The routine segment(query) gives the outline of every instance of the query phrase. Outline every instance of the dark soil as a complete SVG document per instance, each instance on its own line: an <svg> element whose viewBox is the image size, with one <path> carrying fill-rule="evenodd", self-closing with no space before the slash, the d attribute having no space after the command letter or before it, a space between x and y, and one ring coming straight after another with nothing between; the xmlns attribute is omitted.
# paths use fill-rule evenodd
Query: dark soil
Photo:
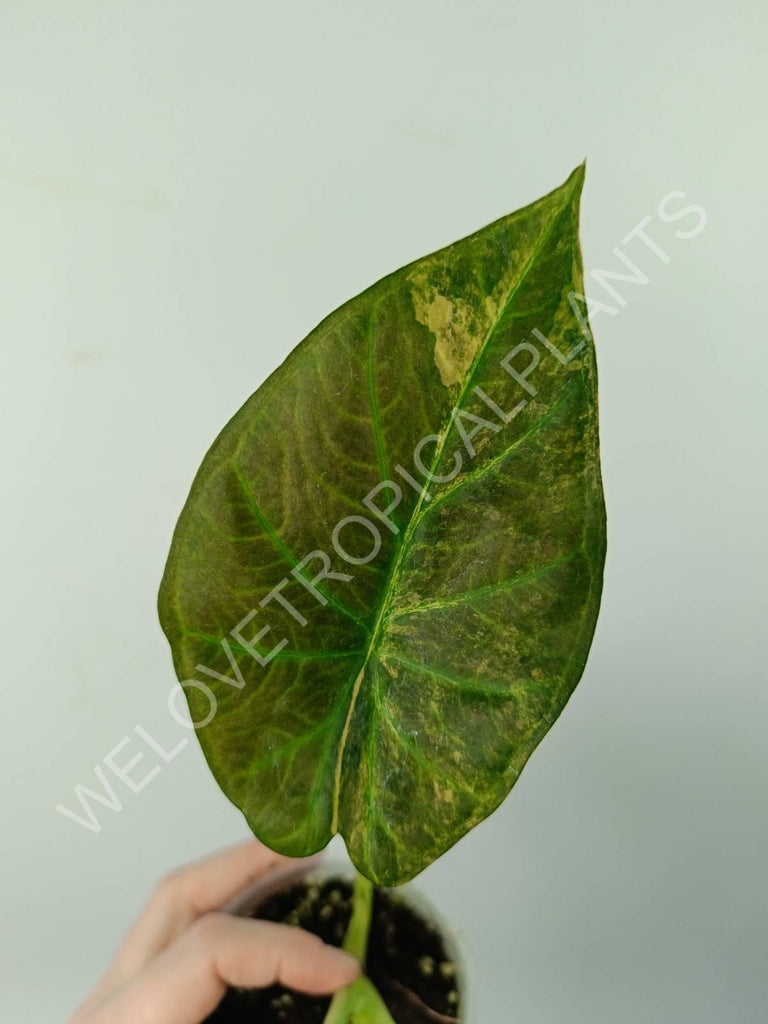
<svg viewBox="0 0 768 1024"><path fill-rule="evenodd" d="M452 1024L458 1019L460 1008L455 965L449 960L441 937L434 927L394 894L383 890L375 890L366 972L381 994L397 1024ZM351 888L344 880L332 879L321 884L295 883L283 891L271 896L253 912L252 917L300 926L318 935L327 943L341 946L351 914ZM262 990L229 989L216 1011L208 1019L207 1024L322 1024L331 999L304 996L278 985Z"/></svg>

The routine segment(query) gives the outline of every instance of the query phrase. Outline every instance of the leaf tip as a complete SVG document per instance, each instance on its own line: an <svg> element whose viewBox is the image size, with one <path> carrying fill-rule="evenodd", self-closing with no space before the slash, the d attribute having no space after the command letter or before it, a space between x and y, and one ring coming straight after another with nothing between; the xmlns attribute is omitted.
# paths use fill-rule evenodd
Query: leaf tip
<svg viewBox="0 0 768 1024"><path fill-rule="evenodd" d="M586 157L571 173L565 184L580 191L584 183L586 170Z"/></svg>

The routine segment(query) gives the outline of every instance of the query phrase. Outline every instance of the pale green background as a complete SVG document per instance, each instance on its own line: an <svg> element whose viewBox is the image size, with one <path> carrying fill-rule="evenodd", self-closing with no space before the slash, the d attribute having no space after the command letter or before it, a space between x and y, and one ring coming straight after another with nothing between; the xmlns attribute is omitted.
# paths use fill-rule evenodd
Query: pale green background
<svg viewBox="0 0 768 1024"><path fill-rule="evenodd" d="M763 0L635 3L351 2L0 2L0 335L2 339L2 814L2 1020L38 1024L60 1021L94 980L154 879L170 867L246 834L243 823L216 788L192 745L116 814L102 810L102 834L93 835L52 811L137 722L168 743L178 735L164 707L172 669L153 603L171 530L201 455L225 421L319 318L383 274L547 192L588 156L582 241L587 267L617 267L610 251L645 214L672 261L664 266L639 246L632 251L652 279L646 288L626 286L627 308L595 320L600 362L602 430L610 538L604 605L593 652L580 689L503 809L424 876L422 886L464 932L475 963L479 1024L737 1024L766 1021L768 931L764 479L760 434L766 422L766 14ZM653 213L660 197L677 188L706 208L710 222L699 237L680 241Z"/></svg>

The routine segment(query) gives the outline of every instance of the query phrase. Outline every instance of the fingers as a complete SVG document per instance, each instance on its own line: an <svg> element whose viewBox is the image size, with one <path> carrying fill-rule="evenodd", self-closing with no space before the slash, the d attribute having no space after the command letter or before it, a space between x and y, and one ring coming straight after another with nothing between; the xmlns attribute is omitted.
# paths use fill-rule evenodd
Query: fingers
<svg viewBox="0 0 768 1024"><path fill-rule="evenodd" d="M276 983L310 994L328 994L351 983L360 973L360 964L346 952L326 945L317 937L299 928L234 917L221 913L211 913L202 917L134 979L113 995L108 1007L108 1024L198 1024L218 1005L228 984L241 987L263 987ZM101 1024L97 1011L93 1024Z"/></svg>
<svg viewBox="0 0 768 1024"><path fill-rule="evenodd" d="M242 889L278 865L298 862L274 853L258 842L251 840L189 865L169 875L159 883L148 904L129 933L110 971L111 979L127 977L136 972L167 946L197 918L203 914L221 907Z"/></svg>

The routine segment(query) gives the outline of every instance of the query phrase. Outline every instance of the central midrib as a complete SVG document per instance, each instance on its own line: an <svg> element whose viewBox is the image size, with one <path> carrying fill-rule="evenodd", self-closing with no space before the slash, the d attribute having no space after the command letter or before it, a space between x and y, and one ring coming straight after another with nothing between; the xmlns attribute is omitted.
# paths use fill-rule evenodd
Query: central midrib
<svg viewBox="0 0 768 1024"><path fill-rule="evenodd" d="M340 795L342 780L342 767L352 720L361 689L367 664L378 649L396 591L400 573L414 533L419 524L426 491L426 483L413 510L384 586L384 590L366 654L354 684L349 706L337 753L335 765L331 831L334 835L338 833ZM452 414L454 409L460 409L469 391L473 385L477 369L491 340L515 297L524 283L548 239L558 218L571 194L568 189L565 200L552 214L523 270L486 334L461 387L456 401L452 405L446 422L438 433L438 442L429 470L428 478L434 473L440 462L445 446L455 424Z"/></svg>

